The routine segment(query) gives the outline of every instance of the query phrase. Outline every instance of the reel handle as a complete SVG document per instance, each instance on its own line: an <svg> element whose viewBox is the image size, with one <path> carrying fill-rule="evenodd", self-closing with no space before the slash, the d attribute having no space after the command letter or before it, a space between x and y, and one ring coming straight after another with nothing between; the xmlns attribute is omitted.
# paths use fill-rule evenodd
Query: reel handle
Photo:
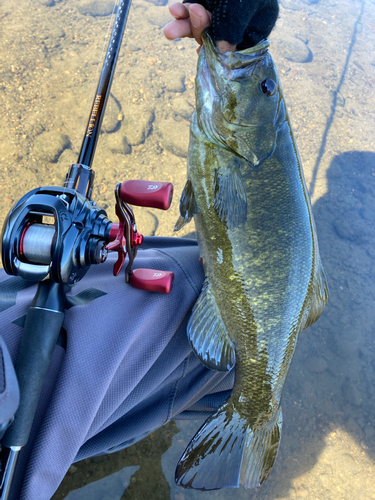
<svg viewBox="0 0 375 500"><path fill-rule="evenodd" d="M130 276L130 284L135 288L148 291L157 292L165 294L169 294L171 292L174 280L174 273L169 271L165 271L141 268L133 270Z"/></svg>
<svg viewBox="0 0 375 500"><path fill-rule="evenodd" d="M173 184L168 182L159 182L143 180L129 180L122 183L120 190L120 198L126 203L133 205L164 210L168 210L171 204L173 196Z"/></svg>

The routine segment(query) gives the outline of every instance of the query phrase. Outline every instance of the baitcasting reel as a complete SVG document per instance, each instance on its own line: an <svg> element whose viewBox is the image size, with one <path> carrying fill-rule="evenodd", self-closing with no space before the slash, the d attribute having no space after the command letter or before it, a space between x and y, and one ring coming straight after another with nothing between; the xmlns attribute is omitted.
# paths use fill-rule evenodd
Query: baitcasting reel
<svg viewBox="0 0 375 500"><path fill-rule="evenodd" d="M41 281L49 277L56 283L72 285L83 278L91 264L103 263L106 259L109 251L117 251L118 259L114 266L114 276L119 275L128 254L128 262L125 272L126 282L137 288L164 293L171 292L174 276L172 272L146 269L130 271L139 246L143 241L143 236L138 232L133 211L129 204L166 210L170 207L173 194L173 185L169 183L152 182L141 180L131 180L117 184L115 189L116 203L116 214L120 222L111 222L108 218L106 212L90 199L93 184L94 172L83 164L73 164L68 172L64 187L43 187L32 190L27 194L12 208L5 221L3 229L2 254L4 269L9 274L16 275L28 280Z"/></svg>

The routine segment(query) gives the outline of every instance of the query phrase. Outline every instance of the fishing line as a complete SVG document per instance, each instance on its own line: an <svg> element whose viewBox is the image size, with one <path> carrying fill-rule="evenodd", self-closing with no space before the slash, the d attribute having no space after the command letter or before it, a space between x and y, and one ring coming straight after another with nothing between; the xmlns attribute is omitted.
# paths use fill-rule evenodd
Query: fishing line
<svg viewBox="0 0 375 500"><path fill-rule="evenodd" d="M353 29L353 33L351 41L347 55L344 67L340 80L336 90L334 93L333 101L331 107L331 113L329 118L323 135L321 144L315 166L314 167L312 179L309 191L311 199L314 193L318 170L323 156L325 152L328 134L333 122L334 116L336 112L338 96L346 75L348 69L349 63L353 48L356 42L358 30L358 26L361 22L361 19L364 11L365 1L366 0L362 0L361 10Z"/></svg>
<svg viewBox="0 0 375 500"><path fill-rule="evenodd" d="M113 17L117 7L120 0L115 0L114 3L106 34L104 40L102 49L96 69L95 75L93 79L92 85L87 101L85 112L81 122L81 126L75 145L71 163L73 163L77 155L77 147L80 140L82 140L83 133L83 129L86 127L86 123L88 114L88 109L91 108L92 103L95 90L98 79L98 73L103 61L103 55L106 51L109 36L111 27L113 23Z"/></svg>

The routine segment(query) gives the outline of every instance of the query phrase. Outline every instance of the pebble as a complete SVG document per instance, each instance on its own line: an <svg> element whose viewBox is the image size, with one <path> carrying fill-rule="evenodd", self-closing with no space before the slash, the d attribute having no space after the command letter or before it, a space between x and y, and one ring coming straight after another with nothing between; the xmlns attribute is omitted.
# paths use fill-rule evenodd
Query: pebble
<svg viewBox="0 0 375 500"><path fill-rule="evenodd" d="M171 102L172 108L174 112L180 115L184 118L188 120L190 119L194 111L194 107L190 105L190 104L185 98L181 97L175 97Z"/></svg>
<svg viewBox="0 0 375 500"><path fill-rule="evenodd" d="M70 146L70 141L68 136L54 131L49 132L43 132L37 136L34 142L34 154L41 159L49 162L53 162L57 161L62 152Z"/></svg>
<svg viewBox="0 0 375 500"><path fill-rule="evenodd" d="M120 132L113 134L107 134L106 139L106 146L110 149L112 153L123 154L131 154L131 147L126 137Z"/></svg>
<svg viewBox="0 0 375 500"><path fill-rule="evenodd" d="M90 15L94 17L99 16L106 16L111 14L113 9L113 4L112 0L102 0L99 2L96 0L84 0L77 3L77 8L80 13L84 15Z"/></svg>
<svg viewBox="0 0 375 500"><path fill-rule="evenodd" d="M153 119L154 121L154 111L142 106L128 106L121 128L121 132L125 135L129 144L133 146L142 143L149 134L151 130Z"/></svg>
<svg viewBox="0 0 375 500"><path fill-rule="evenodd" d="M162 147L173 154L182 157L187 157L189 141L189 126L182 122L177 122L171 118L158 122L156 130L159 136Z"/></svg>
<svg viewBox="0 0 375 500"><path fill-rule="evenodd" d="M119 116L121 112L121 108L116 99L115 99L111 93L108 99L104 116L101 130L106 133L113 132L117 128L119 121Z"/></svg>
<svg viewBox="0 0 375 500"><path fill-rule="evenodd" d="M69 468L69 472L71 473L75 473L78 469L75 465L71 465Z"/></svg>
<svg viewBox="0 0 375 500"><path fill-rule="evenodd" d="M288 35L285 34L278 42L278 49L281 55L290 61L299 63L310 62L312 59L312 54L310 50L304 42L298 38L294 36Z"/></svg>
<svg viewBox="0 0 375 500"><path fill-rule="evenodd" d="M315 356L311 356L307 361L307 366L310 372L316 373L320 373L324 372L327 368L328 367L327 363L323 358Z"/></svg>

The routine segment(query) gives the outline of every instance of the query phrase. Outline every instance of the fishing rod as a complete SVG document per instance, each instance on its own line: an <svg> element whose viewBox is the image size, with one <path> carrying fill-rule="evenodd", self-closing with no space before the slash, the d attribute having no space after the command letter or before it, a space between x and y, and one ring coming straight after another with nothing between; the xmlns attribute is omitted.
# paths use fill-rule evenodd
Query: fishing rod
<svg viewBox="0 0 375 500"><path fill-rule="evenodd" d="M29 192L18 201L8 214L4 223L1 241L3 266L7 274L18 276L38 283L37 291L27 313L15 369L20 391L20 402L13 421L8 427L0 442L1 450L1 463L0 500L8 500L19 453L28 440L45 378L64 319L66 294L87 272L91 265L105 262L109 251L116 251L119 255L113 271L115 277L119 274L128 255L128 262L125 272L125 281L135 288L169 294L172 288L174 276L172 272L147 269L131 269L139 246L143 241L143 236L138 232L133 210L129 204L167 210L171 204L173 193L173 184L141 180L131 180L116 184L115 190L117 223L110 221L105 211L91 200L95 174L91 167L112 82L130 8L131 0L120 0L105 58L77 162L70 166L63 187L39 187Z"/></svg>

